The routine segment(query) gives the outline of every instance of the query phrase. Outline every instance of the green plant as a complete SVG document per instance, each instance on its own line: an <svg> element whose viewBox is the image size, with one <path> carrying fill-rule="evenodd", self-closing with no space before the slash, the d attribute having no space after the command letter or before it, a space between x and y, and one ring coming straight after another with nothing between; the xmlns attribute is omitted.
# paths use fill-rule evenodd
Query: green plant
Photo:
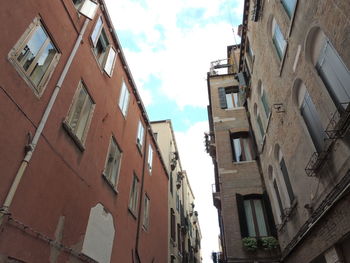
<svg viewBox="0 0 350 263"><path fill-rule="evenodd" d="M278 248L279 245L277 239L274 237L271 236L267 237L263 237L260 239L262 248L265 250L270 250Z"/></svg>
<svg viewBox="0 0 350 263"><path fill-rule="evenodd" d="M256 251L258 247L258 246L257 242L258 243L256 238L252 237L246 237L242 239L243 247L248 251Z"/></svg>

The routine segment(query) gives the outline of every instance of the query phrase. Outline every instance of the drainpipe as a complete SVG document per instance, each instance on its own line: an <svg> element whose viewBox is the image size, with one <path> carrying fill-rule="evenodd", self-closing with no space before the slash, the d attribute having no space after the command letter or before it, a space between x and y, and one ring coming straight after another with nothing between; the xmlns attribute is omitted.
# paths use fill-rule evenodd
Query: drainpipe
<svg viewBox="0 0 350 263"><path fill-rule="evenodd" d="M19 168L12 184L2 207L2 211L0 211L0 227L4 220L4 216L9 213L9 209L19 184L26 169L31 159L47 121L57 97L60 90L64 81L68 71L77 52L88 24L89 20L87 17L76 41L72 51L62 72L53 92L40 122L33 138L29 145L29 149L26 154Z"/></svg>
<svg viewBox="0 0 350 263"><path fill-rule="evenodd" d="M141 182L140 197L140 204L138 208L137 227L136 239L135 248L136 257L138 261L136 262L141 262L140 257L138 251L140 235L141 221L141 213L143 201L143 192L144 186L145 170L146 164L148 157L147 155L146 157L147 149L147 136L149 131L147 128L145 135L145 141L143 155L144 161L143 159L142 174Z"/></svg>

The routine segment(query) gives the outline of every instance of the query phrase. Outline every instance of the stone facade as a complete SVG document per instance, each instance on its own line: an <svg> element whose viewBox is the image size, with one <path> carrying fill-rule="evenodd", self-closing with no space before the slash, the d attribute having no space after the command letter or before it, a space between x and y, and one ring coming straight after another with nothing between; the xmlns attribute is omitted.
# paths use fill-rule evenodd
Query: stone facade
<svg viewBox="0 0 350 263"><path fill-rule="evenodd" d="M349 104L350 100L350 53L348 53L350 20L347 15L350 11L350 3L346 1L308 1L246 0L244 4L244 15L241 33L242 41L238 68L239 74L243 73L244 81L240 83L240 89L245 92L247 100L245 106L257 147L258 158L262 181L270 198L281 251L281 261L286 262L349 262L349 215L345 206L350 203L348 194L350 167Z"/></svg>

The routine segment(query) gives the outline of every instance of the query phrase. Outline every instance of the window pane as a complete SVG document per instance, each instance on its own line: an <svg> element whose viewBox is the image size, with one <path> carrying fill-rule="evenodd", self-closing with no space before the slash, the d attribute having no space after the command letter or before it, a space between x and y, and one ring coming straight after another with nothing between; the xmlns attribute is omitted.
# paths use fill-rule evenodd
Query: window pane
<svg viewBox="0 0 350 263"><path fill-rule="evenodd" d="M87 93L84 88L80 88L79 94L71 110L69 121L69 126L73 129L71 130L76 131L77 126L80 116Z"/></svg>
<svg viewBox="0 0 350 263"><path fill-rule="evenodd" d="M255 199L257 200L253 200L254 202L255 211L257 223L258 223L259 235L262 236L268 236L266 224L261 200Z"/></svg>
<svg viewBox="0 0 350 263"><path fill-rule="evenodd" d="M84 0L73 0L73 3L77 9L80 7L83 1Z"/></svg>
<svg viewBox="0 0 350 263"><path fill-rule="evenodd" d="M81 112L80 118L79 120L79 124L76 130L76 134L79 139L82 139L87 123L88 119L92 106L92 102L89 96L88 96L84 106Z"/></svg>
<svg viewBox="0 0 350 263"><path fill-rule="evenodd" d="M277 21L273 20L274 25L273 38L273 42L276 48L279 58L281 59L283 55L285 49L286 43L286 42L281 31L279 25L275 22Z"/></svg>
<svg viewBox="0 0 350 263"><path fill-rule="evenodd" d="M104 69L106 73L110 76L112 75L112 70L114 62L116 55L116 53L114 49L112 48L110 48L109 51L105 65Z"/></svg>
<svg viewBox="0 0 350 263"><path fill-rule="evenodd" d="M336 105L340 107L346 108L347 104L350 100L350 73L346 66L341 59L334 48L327 40L326 43L317 63L317 69L329 92ZM339 104L343 103L343 105Z"/></svg>
<svg viewBox="0 0 350 263"><path fill-rule="evenodd" d="M270 112L269 104L268 101L265 90L264 89L261 97L261 99L264 109L265 112L267 117L269 116Z"/></svg>
<svg viewBox="0 0 350 263"><path fill-rule="evenodd" d="M256 232L255 232L253 216L252 211L251 204L250 200L244 200L244 204L246 219L248 230L248 234L250 237L254 237L256 236Z"/></svg>
<svg viewBox="0 0 350 263"><path fill-rule="evenodd" d="M45 48L43 52L37 62L30 76L31 79L36 86L39 85L39 84L52 61L55 56L57 53L56 49L50 42Z"/></svg>
<svg viewBox="0 0 350 263"><path fill-rule="evenodd" d="M138 180L136 176L134 176L133 181L132 187L131 191L130 200L129 206L132 211L135 212L136 212L138 196Z"/></svg>
<svg viewBox="0 0 350 263"><path fill-rule="evenodd" d="M287 12L288 16L291 18L293 14L296 4L296 0L282 0L282 3L284 7Z"/></svg>
<svg viewBox="0 0 350 263"><path fill-rule="evenodd" d="M288 194L290 201L290 203L292 203L294 199L294 194L291 183L289 177L289 176L286 165L283 157L280 162L280 166L282 173L286 186Z"/></svg>
<svg viewBox="0 0 350 263"><path fill-rule="evenodd" d="M251 161L252 159L252 157L250 145L250 139L248 138L242 138L242 140L245 156L245 161Z"/></svg>
<svg viewBox="0 0 350 263"><path fill-rule="evenodd" d="M226 93L226 98L227 108L231 109L229 108L234 108L233 102L232 95L233 94L229 93L227 95Z"/></svg>
<svg viewBox="0 0 350 263"><path fill-rule="evenodd" d="M152 168L153 156L153 150L151 146L151 144L149 147L148 160L149 171L151 172Z"/></svg>
<svg viewBox="0 0 350 263"><path fill-rule="evenodd" d="M239 107L239 104L238 93L233 93L234 106L237 107Z"/></svg>
<svg viewBox="0 0 350 263"><path fill-rule="evenodd" d="M257 122L261 138L262 140L265 134L262 122L259 114L257 117Z"/></svg>
<svg viewBox="0 0 350 263"><path fill-rule="evenodd" d="M137 143L140 147L142 147L143 141L143 137L144 129L142 124L140 120L139 123L138 128Z"/></svg>
<svg viewBox="0 0 350 263"><path fill-rule="evenodd" d="M326 135L326 134L322 126L322 124L318 113L308 92L306 91L302 107L301 108L301 113L302 115L309 132L313 142L317 151L320 152L322 151L324 146Z"/></svg>
<svg viewBox="0 0 350 263"><path fill-rule="evenodd" d="M96 23L95 27L91 36L91 39L94 45L96 44L98 37L99 34L102 27L102 19L103 18L99 17L97 22Z"/></svg>
<svg viewBox="0 0 350 263"><path fill-rule="evenodd" d="M242 161L242 150L241 148L240 139L238 138L234 139L233 139L234 155L235 158L234 158L236 162L238 162Z"/></svg>
<svg viewBox="0 0 350 263"><path fill-rule="evenodd" d="M144 204L144 210L143 225L146 227L144 228L148 228L149 224L149 209L150 201L148 197L146 196L145 195Z"/></svg>
<svg viewBox="0 0 350 263"><path fill-rule="evenodd" d="M41 26L39 26L33 35L17 58L17 59L23 66L24 70L27 70L35 58L38 52L45 42L47 38L47 35Z"/></svg>

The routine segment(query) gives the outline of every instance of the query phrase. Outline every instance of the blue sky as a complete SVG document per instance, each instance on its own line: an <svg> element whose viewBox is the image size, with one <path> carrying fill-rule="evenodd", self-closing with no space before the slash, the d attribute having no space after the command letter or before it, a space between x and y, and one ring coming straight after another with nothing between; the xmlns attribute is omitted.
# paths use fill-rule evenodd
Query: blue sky
<svg viewBox="0 0 350 263"><path fill-rule="evenodd" d="M206 75L210 68L210 62L226 58L227 46L235 44L235 37L239 42L239 36L234 36L233 29L237 33L237 26L242 22L243 0L177 0L173 1L155 0L105 0L119 39L149 117L151 121L171 119L174 128L182 165L187 172L194 193L196 197L196 207L199 213L199 220L202 231L202 249L203 263L212 262L210 258L211 251L218 251L218 237L217 214L216 209L208 204L212 204L211 185L214 181L212 161L204 151L203 136L204 132L208 131L207 113L206 108L208 101Z"/></svg>

